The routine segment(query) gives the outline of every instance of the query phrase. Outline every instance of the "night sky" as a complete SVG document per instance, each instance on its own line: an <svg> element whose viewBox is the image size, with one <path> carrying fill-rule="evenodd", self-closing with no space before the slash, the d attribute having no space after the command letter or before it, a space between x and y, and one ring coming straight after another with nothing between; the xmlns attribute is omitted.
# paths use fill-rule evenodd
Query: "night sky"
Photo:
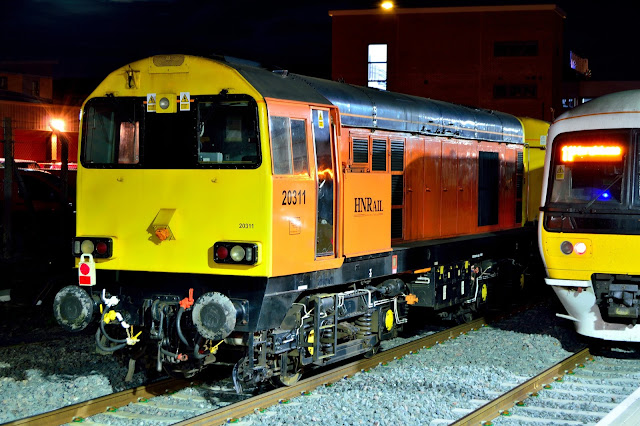
<svg viewBox="0 0 640 426"><path fill-rule="evenodd" d="M54 61L54 77L101 79L114 69L131 61L155 54L180 53L203 55L220 54L253 60L304 74L330 78L331 20L327 11L337 9L365 9L377 7L379 1L293 1L195 0L2 0L0 7L0 61ZM556 4L567 13L564 53L567 59L569 49L588 59L594 80L638 80L640 60L633 46L636 40L637 16L631 2L598 2L574 0L557 0ZM530 1L434 1L396 0L398 7L414 7L551 3Z"/></svg>

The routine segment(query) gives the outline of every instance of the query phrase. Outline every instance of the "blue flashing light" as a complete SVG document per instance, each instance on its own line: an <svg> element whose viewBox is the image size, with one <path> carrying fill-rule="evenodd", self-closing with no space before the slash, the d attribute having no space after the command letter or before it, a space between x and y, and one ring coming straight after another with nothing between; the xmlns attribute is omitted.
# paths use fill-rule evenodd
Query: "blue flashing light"
<svg viewBox="0 0 640 426"><path fill-rule="evenodd" d="M611 199L611 195L609 191L606 191L600 195L599 199L604 200L602 201L607 201Z"/></svg>

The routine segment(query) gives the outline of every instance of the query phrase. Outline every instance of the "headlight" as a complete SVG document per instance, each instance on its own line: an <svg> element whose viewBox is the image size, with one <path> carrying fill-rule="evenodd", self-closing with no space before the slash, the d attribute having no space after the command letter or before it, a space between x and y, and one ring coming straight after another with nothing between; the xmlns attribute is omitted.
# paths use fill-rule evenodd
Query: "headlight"
<svg viewBox="0 0 640 426"><path fill-rule="evenodd" d="M571 242L567 241L563 241L561 244L560 248L563 253L567 255L571 254L573 251L573 246Z"/></svg>
<svg viewBox="0 0 640 426"><path fill-rule="evenodd" d="M231 250L230 255L233 260L237 262L244 260L245 256L245 251L241 246L237 245L234 245Z"/></svg>
<svg viewBox="0 0 640 426"><path fill-rule="evenodd" d="M575 244L574 249L576 253L576 254L580 255L584 254L587 250L587 245L583 242L579 242Z"/></svg>

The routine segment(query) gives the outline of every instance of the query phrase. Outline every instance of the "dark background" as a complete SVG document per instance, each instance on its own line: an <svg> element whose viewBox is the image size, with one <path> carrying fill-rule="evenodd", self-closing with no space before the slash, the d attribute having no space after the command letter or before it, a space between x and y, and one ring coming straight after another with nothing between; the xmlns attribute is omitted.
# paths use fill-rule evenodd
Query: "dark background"
<svg viewBox="0 0 640 426"><path fill-rule="evenodd" d="M177 53L204 55L218 54L248 59L287 69L297 73L330 78L331 66L331 20L329 10L378 8L379 1L319 1L169 0L2 0L0 6L0 62L27 61L49 61L55 79L87 79L99 81L111 71L131 61L156 54ZM564 57L571 50L588 59L594 80L636 80L640 61L633 46L638 38L638 19L634 2L559 0L555 3L566 12ZM550 4L555 2L517 1L434 1L396 0L397 7L421 7L487 5Z"/></svg>

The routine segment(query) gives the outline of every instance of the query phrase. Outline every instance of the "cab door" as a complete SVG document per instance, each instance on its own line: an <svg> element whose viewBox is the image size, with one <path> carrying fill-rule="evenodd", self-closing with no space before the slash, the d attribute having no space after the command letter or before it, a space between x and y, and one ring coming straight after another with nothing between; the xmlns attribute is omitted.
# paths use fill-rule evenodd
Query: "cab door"
<svg viewBox="0 0 640 426"><path fill-rule="evenodd" d="M314 269L315 249L309 242L315 239L316 217L316 185L312 142L312 129L309 106L274 101L269 104L269 129L273 177L273 216L272 243L273 261L272 274L276 276L305 272Z"/></svg>
<svg viewBox="0 0 640 426"><path fill-rule="evenodd" d="M327 257L335 257L336 252L335 248L336 222L335 217L337 209L335 203L336 198L335 172L334 151L332 142L333 134L329 109L312 108L313 141L315 161L317 197L316 233L315 250L316 258Z"/></svg>

